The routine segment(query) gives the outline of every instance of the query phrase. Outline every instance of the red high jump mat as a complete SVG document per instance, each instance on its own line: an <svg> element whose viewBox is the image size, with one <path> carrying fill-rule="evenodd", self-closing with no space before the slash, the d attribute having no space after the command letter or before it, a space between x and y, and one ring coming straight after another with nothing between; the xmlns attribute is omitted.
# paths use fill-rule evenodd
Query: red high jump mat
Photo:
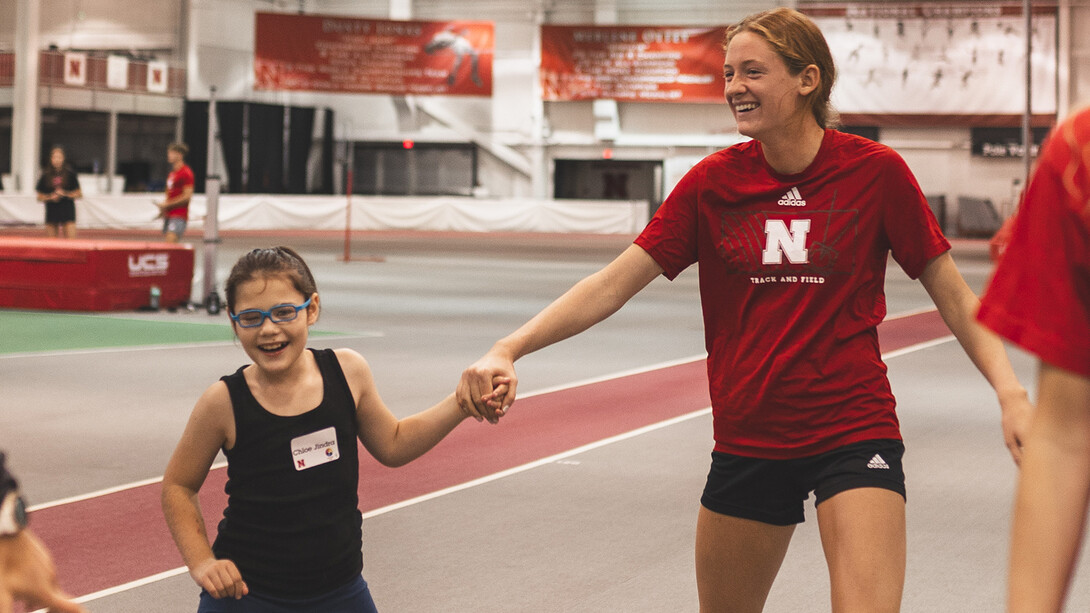
<svg viewBox="0 0 1090 613"><path fill-rule="evenodd" d="M113 240L77 240L18 238L0 238L0 307L86 311L130 310L148 306L152 285L161 289L160 307L174 307L189 301L194 267L194 253L191 245Z"/></svg>

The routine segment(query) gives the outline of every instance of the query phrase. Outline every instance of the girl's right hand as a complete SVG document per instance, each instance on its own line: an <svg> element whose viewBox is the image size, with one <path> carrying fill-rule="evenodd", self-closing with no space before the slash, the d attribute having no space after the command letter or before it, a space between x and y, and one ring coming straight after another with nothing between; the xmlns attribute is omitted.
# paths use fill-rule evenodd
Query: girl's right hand
<svg viewBox="0 0 1090 613"><path fill-rule="evenodd" d="M214 598L219 599L229 597L239 599L248 594L248 588L235 564L229 560L212 558L192 569L190 573L197 584Z"/></svg>

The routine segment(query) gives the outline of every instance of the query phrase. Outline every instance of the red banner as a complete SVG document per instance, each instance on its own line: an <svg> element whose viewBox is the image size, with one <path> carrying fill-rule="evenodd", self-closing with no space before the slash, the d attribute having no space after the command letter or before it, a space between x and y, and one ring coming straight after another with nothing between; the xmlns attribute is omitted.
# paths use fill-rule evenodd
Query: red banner
<svg viewBox="0 0 1090 613"><path fill-rule="evenodd" d="M722 73L725 54L721 46L726 27L694 28L643 26L542 26L542 54L540 75L544 99L562 101L594 99L612 99L622 101L716 103L723 101L724 82Z"/></svg>
<svg viewBox="0 0 1090 613"><path fill-rule="evenodd" d="M434 22L377 20L342 17L258 12L256 16L255 39L255 89L321 91L352 93L376 93L400 95L439 95L490 96L492 92L492 69L494 50L494 28L491 22L469 21Z"/></svg>

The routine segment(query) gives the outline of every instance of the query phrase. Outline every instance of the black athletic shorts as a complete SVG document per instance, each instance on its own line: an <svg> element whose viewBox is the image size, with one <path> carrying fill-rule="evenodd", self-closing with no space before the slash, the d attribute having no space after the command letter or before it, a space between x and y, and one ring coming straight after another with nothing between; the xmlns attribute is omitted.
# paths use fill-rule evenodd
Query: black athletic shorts
<svg viewBox="0 0 1090 613"><path fill-rule="evenodd" d="M45 224L62 224L75 221L76 217L74 200L66 198L55 202L45 202Z"/></svg>
<svg viewBox="0 0 1090 613"><path fill-rule="evenodd" d="M851 489L873 487L891 490L905 498L906 494L902 458L905 450L901 440L877 439L850 444L819 455L789 460L773 460L740 456L718 452L712 452L712 464L701 500L703 506L716 513L753 520L775 525L792 525L804 522L804 502L813 490L817 505L838 493Z"/></svg>

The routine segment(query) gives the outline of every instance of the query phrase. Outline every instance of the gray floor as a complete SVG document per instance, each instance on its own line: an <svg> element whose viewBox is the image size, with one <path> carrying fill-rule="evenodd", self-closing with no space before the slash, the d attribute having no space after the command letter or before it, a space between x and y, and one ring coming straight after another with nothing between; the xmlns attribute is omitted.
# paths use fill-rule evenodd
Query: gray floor
<svg viewBox="0 0 1090 613"><path fill-rule="evenodd" d="M705 415L459 492L365 520L365 572L381 612L491 611L696 611L692 545L698 496L706 473L711 442L711 418ZM373 366L381 394L395 412L404 415L426 407L450 391L463 367L577 280L602 266L627 245L629 237L582 237L366 235L353 244L356 257L375 255L385 260L343 262L340 238L228 237L219 249L219 280L238 254L251 247L282 243L299 247L315 271L324 306L318 328L345 336L313 338L315 346L351 346L365 355ZM32 502L39 503L159 476L196 398L212 381L246 361L238 345L219 345L0 356L0 447L6 448ZM904 610L910 612L993 612L1002 610L1009 510L1016 471L1003 446L995 398L956 344L949 343L890 359L889 364L907 445L909 555ZM703 353L695 270L673 282L657 280L615 316L588 333L523 359L519 366L522 393ZM827 577L810 505L770 597L767 612L829 611ZM87 603L93 612L195 611L197 589L185 574ZM926 292L893 266L886 286L891 314L929 306ZM980 244L959 243L954 254L971 285L981 289L991 268ZM1088 572L1080 569L1069 609L1090 609ZM227 321L201 313L117 314L113 317L149 317L174 321ZM1023 382L1032 385L1034 361L1016 350L1012 355Z"/></svg>

